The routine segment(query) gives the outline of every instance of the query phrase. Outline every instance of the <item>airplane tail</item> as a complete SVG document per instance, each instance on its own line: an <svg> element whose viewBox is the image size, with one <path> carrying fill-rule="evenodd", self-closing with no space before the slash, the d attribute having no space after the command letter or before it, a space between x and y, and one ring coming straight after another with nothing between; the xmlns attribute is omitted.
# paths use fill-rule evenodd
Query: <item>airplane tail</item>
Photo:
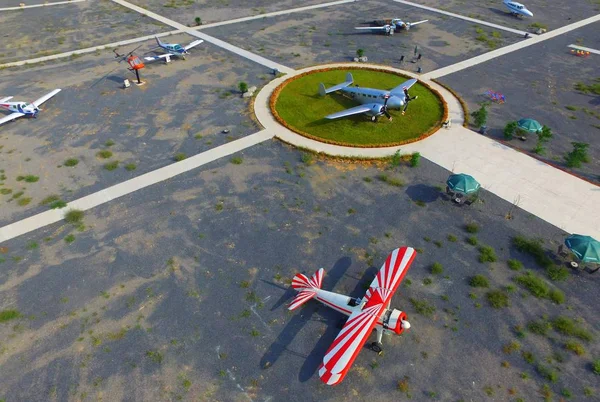
<svg viewBox="0 0 600 402"><path fill-rule="evenodd" d="M157 36L155 38L158 46L161 47L162 47L163 44Z"/></svg>
<svg viewBox="0 0 600 402"><path fill-rule="evenodd" d="M321 288L323 276L325 271L322 267L309 279L306 275L299 273L295 275L292 281L292 287L299 291L299 292L287 308L290 310L294 310L312 298L316 295L316 290Z"/></svg>
<svg viewBox="0 0 600 402"><path fill-rule="evenodd" d="M325 88L324 84L322 83L319 84L319 95L324 96L329 93L334 92L341 89L351 85L353 82L353 77L351 73L347 73L346 76L346 81L343 83L333 86L329 88Z"/></svg>

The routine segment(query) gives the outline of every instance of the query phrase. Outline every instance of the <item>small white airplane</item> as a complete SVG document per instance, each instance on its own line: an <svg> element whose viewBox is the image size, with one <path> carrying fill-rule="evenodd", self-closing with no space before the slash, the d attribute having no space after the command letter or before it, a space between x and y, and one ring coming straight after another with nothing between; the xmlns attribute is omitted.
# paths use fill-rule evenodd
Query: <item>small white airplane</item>
<svg viewBox="0 0 600 402"><path fill-rule="evenodd" d="M512 15L517 16L517 17L521 15L522 16L533 17L533 13L526 8L526 6L520 3L509 0L504 0L503 3L509 10L511 14Z"/></svg>
<svg viewBox="0 0 600 402"><path fill-rule="evenodd" d="M287 309L293 310L313 298L327 306L349 317L325 355L319 369L319 375L322 381L329 385L337 385L343 380L364 344L375 328L377 332L377 341L372 343L371 348L379 354L382 350L382 337L384 333L400 335L410 328L406 313L390 307L391 299L407 272L417 253L413 248L404 246L391 252L367 291L363 299L356 299L321 289L324 271L321 267L310 279L305 274L296 274L292 282L292 287L299 292Z"/></svg>
<svg viewBox="0 0 600 402"><path fill-rule="evenodd" d="M360 30L368 30L378 32L382 32L388 35L393 35L396 30L409 30L413 26L424 23L430 20L424 20L412 23L408 22L405 22L398 18L379 21L373 21L369 27L355 27L355 29Z"/></svg>
<svg viewBox="0 0 600 402"><path fill-rule="evenodd" d="M12 112L12 113L4 117L0 118L0 125L23 116L36 118L39 111L43 110L38 107L61 91L60 89L56 89L49 93L29 104L25 102L7 102L14 97L11 96L0 99L0 108Z"/></svg>
<svg viewBox="0 0 600 402"><path fill-rule="evenodd" d="M167 63L171 62L171 57L180 57L185 60L185 55L189 54L188 50L202 43L204 40L197 40L191 43L186 46L182 46L179 44L174 44L164 43L157 37L155 37L158 47L166 51L167 53L159 55L154 56L144 57L145 61L156 61L162 59Z"/></svg>

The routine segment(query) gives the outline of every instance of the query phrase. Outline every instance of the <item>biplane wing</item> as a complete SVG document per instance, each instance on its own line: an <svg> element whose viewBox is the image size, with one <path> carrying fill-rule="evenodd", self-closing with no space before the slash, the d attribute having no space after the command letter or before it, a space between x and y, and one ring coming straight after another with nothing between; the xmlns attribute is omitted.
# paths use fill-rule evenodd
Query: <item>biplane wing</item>
<svg viewBox="0 0 600 402"><path fill-rule="evenodd" d="M329 385L336 385L343 380L360 351L382 314L386 309L394 293L404 277L417 252L411 247L403 247L394 250L387 258L384 264L373 281L362 302L363 307L351 314L344 326L328 350L319 369L319 375L323 382Z"/></svg>

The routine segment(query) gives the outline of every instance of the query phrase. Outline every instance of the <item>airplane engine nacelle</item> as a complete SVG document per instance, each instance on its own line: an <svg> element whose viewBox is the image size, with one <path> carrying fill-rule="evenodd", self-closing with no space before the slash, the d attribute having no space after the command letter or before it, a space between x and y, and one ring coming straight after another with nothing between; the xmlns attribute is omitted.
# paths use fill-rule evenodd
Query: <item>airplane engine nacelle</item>
<svg viewBox="0 0 600 402"><path fill-rule="evenodd" d="M407 329L411 326L410 325L407 320L407 313L403 312L396 309L393 309L391 313L388 317L383 324L385 329L389 331L393 331L395 334L399 335L403 333Z"/></svg>

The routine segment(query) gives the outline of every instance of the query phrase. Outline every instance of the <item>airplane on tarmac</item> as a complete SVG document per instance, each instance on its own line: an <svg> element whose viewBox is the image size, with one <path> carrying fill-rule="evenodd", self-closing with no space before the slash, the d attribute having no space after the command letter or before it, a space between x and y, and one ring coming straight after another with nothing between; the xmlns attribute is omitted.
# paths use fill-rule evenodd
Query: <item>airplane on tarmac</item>
<svg viewBox="0 0 600 402"><path fill-rule="evenodd" d="M411 79L396 87L389 91L369 88L364 88L356 86L352 87L350 86L353 82L353 77L351 73L347 73L345 82L326 89L323 83L319 84L319 94L322 96L339 90L344 94L361 104L361 105L328 115L325 119L334 119L363 113L370 117L372 122L376 122L378 116L385 115L391 122L392 118L387 109L400 109L404 106L402 113L404 115L410 101L417 99L417 96L413 97L409 96L408 91L417 81L417 79Z"/></svg>
<svg viewBox="0 0 600 402"><path fill-rule="evenodd" d="M520 3L509 0L504 0L503 3L509 10L511 14L511 15L517 16L522 16L533 17L533 13L526 8L526 6Z"/></svg>
<svg viewBox="0 0 600 402"><path fill-rule="evenodd" d="M350 297L321 289L324 272L323 268L319 269L310 279L304 274L296 274L292 282L292 287L299 292L289 306L288 310L294 310L309 300L314 298L329 307L349 317L341 330L326 353L319 368L319 375L322 381L329 385L337 385L343 380L364 344L375 328L377 332L377 340L371 344L371 349L378 353L382 351L382 337L384 333L400 335L410 328L406 313L390 307L391 299L407 272L416 255L414 248L404 246L396 249L391 252L367 291L363 299L354 299Z"/></svg>
<svg viewBox="0 0 600 402"><path fill-rule="evenodd" d="M61 91L61 89L56 89L49 93L29 104L25 102L7 102L14 97L11 96L0 99L0 108L6 110L13 112L5 117L0 118L0 125L23 116L36 118L39 111L43 110L38 107Z"/></svg>
<svg viewBox="0 0 600 402"><path fill-rule="evenodd" d="M179 44L171 44L162 42L158 37L155 37L158 47L166 51L167 53L159 55L153 56L143 57L147 61L156 61L160 59L165 59L166 64L171 61L171 57L180 57L185 60L185 55L189 54L188 50L202 43L204 40L197 40L192 42L186 46L182 46Z"/></svg>
<svg viewBox="0 0 600 402"><path fill-rule="evenodd" d="M398 18L393 18L395 19L390 19L378 21L373 21L369 27L355 27L355 29L360 30L369 30L377 32L382 32L388 35L393 35L396 30L409 30L412 26L427 22L430 20L424 20L412 23L408 22L405 22Z"/></svg>

